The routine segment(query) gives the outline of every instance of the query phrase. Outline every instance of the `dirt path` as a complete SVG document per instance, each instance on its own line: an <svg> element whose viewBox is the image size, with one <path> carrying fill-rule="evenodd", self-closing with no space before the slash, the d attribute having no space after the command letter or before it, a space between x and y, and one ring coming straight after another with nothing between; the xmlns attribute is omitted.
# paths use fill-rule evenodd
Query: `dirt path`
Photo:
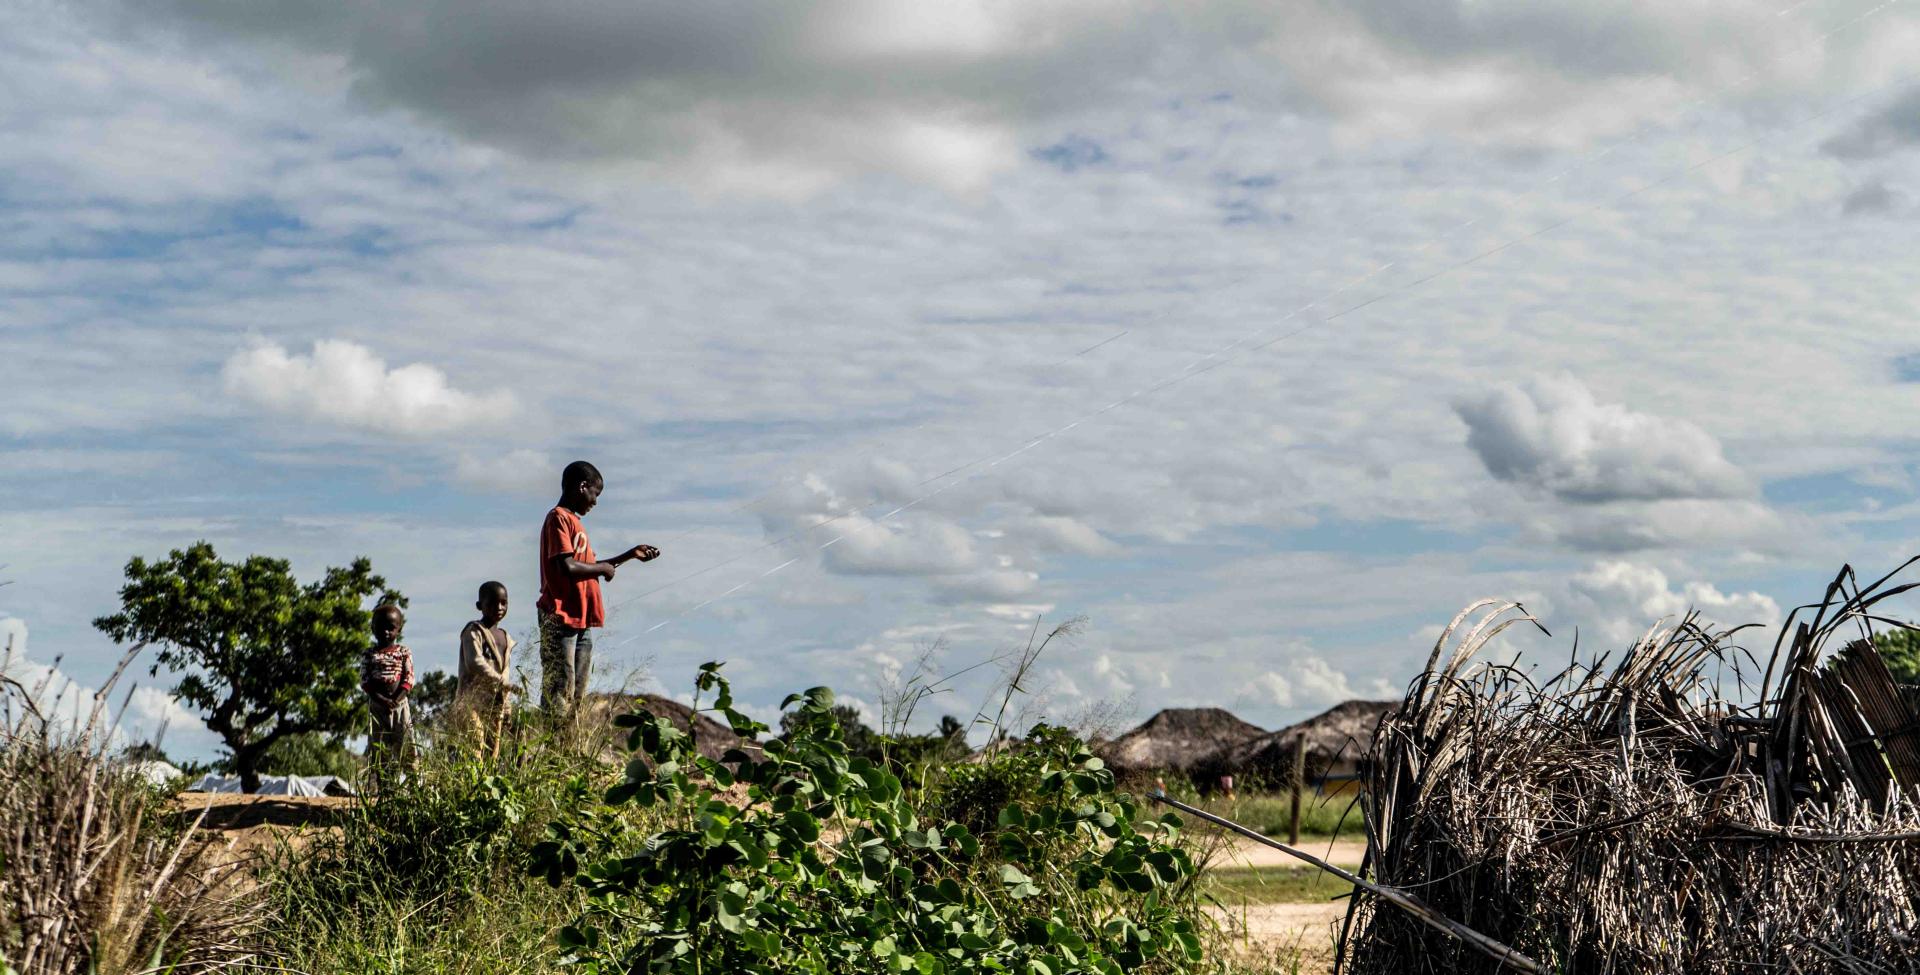
<svg viewBox="0 0 1920 975"><path fill-rule="evenodd" d="M1250 961L1257 960L1283 972L1291 967L1275 959L1297 958L1301 975L1320 975L1331 972L1337 929L1345 915L1346 900L1305 903L1253 904L1214 912L1236 937L1235 951ZM1217 854L1211 864L1214 868L1311 869L1310 865L1273 848L1246 839ZM1363 841L1319 839L1302 842L1300 848L1335 865L1356 870L1366 849Z"/></svg>
<svg viewBox="0 0 1920 975"><path fill-rule="evenodd" d="M1305 862L1280 851L1251 840L1241 839L1218 856L1213 865L1217 867L1308 867ZM1347 839L1333 840L1321 839L1303 839L1298 848L1333 864L1351 870L1357 868L1364 854L1365 842Z"/></svg>
<svg viewBox="0 0 1920 975"><path fill-rule="evenodd" d="M1337 931L1345 913L1345 901L1328 903L1251 905L1228 912L1216 911L1225 928L1234 935L1233 952L1248 963L1247 968L1258 971L1298 972L1302 975L1328 975L1332 970ZM1289 960L1297 960L1297 967Z"/></svg>

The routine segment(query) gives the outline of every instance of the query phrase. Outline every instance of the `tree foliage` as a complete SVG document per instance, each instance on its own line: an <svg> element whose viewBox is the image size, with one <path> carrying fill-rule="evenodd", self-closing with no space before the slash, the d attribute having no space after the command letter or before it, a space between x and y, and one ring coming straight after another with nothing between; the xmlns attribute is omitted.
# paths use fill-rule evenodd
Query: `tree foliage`
<svg viewBox="0 0 1920 975"><path fill-rule="evenodd" d="M361 760L348 746L342 735L317 732L306 732L279 737L266 751L262 767L280 775L313 776L334 776L351 780L361 769Z"/></svg>
<svg viewBox="0 0 1920 975"><path fill-rule="evenodd" d="M409 696L416 723L423 725L435 723L446 715L454 700L458 689L458 678L442 670L433 670L422 675Z"/></svg>
<svg viewBox="0 0 1920 975"><path fill-rule="evenodd" d="M172 691L183 703L200 711L209 728L220 735L247 790L257 789L263 759L274 743L290 735L349 733L366 713L359 685L358 662L369 641L370 599L406 604L362 557L346 568L328 568L321 579L303 586L296 581L286 560L253 555L240 562L224 562L204 540L154 563L136 556L126 565L121 612L95 620L93 625L119 643L146 642L157 648L155 674L162 668L182 676Z"/></svg>
<svg viewBox="0 0 1920 975"><path fill-rule="evenodd" d="M1920 630L1904 629L1885 630L1874 634L1872 640L1874 648L1879 651L1896 681L1903 683L1920 683Z"/></svg>

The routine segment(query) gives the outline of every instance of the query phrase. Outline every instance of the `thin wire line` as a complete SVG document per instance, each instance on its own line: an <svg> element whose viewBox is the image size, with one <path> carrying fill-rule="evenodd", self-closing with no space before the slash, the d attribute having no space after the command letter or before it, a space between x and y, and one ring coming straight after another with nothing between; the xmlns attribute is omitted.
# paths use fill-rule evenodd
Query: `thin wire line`
<svg viewBox="0 0 1920 975"><path fill-rule="evenodd" d="M749 509L768 498L778 489L803 478L806 475L787 474L777 479L769 486L751 498L707 520L666 539L668 543L691 536L714 526L732 515ZM1042 366L1042 370L1056 369L1130 335L1132 329L1125 329L1069 355ZM923 428L936 418L930 417L902 430L888 433L886 438L895 440L905 437ZM853 459L855 463L880 455L882 449L877 447Z"/></svg>
<svg viewBox="0 0 1920 975"><path fill-rule="evenodd" d="M1344 317L1391 296L1422 285L1452 271L1467 267L1516 245L1548 233L1604 206L1615 205L1640 193L1686 175L1757 143L1750 142L1735 150L1707 159L1610 201L1596 204L1526 235L1512 239L1408 283L1373 296L1339 312L1305 324L1238 352L1236 347L1262 333L1258 328L1194 360L1167 378L1079 417L1066 425L1028 439L1018 447L988 464L988 468L1136 399L1210 371L1245 352L1258 351L1295 336L1322 323ZM866 512L885 503L884 496L800 528L625 599L612 607L614 611L812 532ZM1404 258L1383 262L1331 291L1286 313L1278 322L1284 323L1426 252L1439 243L1481 222L1478 214L1427 239ZM1553 184L1584 165L1646 138L1651 132L1646 130L1583 153L1541 185ZM1814 46L1905 1L1886 0L1786 53L1790 55ZM1759 75L1761 71L1785 58L1776 58L1680 106L1683 112ZM993 455L985 455L910 485L913 489L954 476L980 465ZM1887 87L1883 84L1826 112L1803 120L1783 132L1802 125ZM1115 340L1116 336L1061 361L1069 361ZM759 502L771 489L745 504L730 510L729 515ZM1251 269L1227 286L1234 287L1251 277L1259 269ZM942 492L934 492L912 501L914 505ZM657 624L641 632L649 633L659 628ZM881 519L904 510L896 508Z"/></svg>
<svg viewBox="0 0 1920 975"><path fill-rule="evenodd" d="M1020 446L989 461L984 469L908 501L866 524L845 531L812 550L821 552L850 536L885 524L889 519L957 486L985 476L990 470L1048 440L1064 434L1123 405L1238 360L1319 325L1345 317L1385 299L1410 292L1434 280L1557 230L1604 208L1614 208L1650 190L1663 186L1722 160L1747 151L1863 101L1897 85L1919 78L1920 73L1903 75L1769 133L1746 142L1548 224L1367 299L1314 322L1306 324L1194 371L1185 371L1145 387L1070 422L1026 441ZM615 650L798 562L797 556L746 581L722 594L664 619L614 646ZM853 510L802 530L809 531L860 513ZM948 477L952 471L920 483ZM954 470L977 466L977 460ZM792 538L798 531L770 544Z"/></svg>
<svg viewBox="0 0 1920 975"><path fill-rule="evenodd" d="M728 558L626 598L609 607L609 615L664 590L732 564L814 530L832 524L885 503L885 495L878 495L862 506L744 550ZM1478 214L1427 239L1405 258L1384 262L1282 318L1282 323L1422 254L1442 242L1480 223ZM1556 183L1582 167L1647 138L1651 130L1644 130L1577 155L1569 164L1537 186L1534 191ZM664 541L665 545L721 523L723 519L760 504L775 491L804 475L788 475L752 498ZM1887 0L1796 47L1788 50L1789 55L1814 46L1904 0ZM1783 59L1777 58L1678 106L1683 113L1759 75L1762 69ZM1211 371L1207 363L1258 334L1256 329L1189 364L1184 370ZM1049 369L1087 354L1128 334L1123 332L1053 364ZM910 486L916 488L975 466L976 460ZM1251 278L1258 269L1250 269L1224 286L1231 289ZM937 418L931 417L899 434L904 436L922 428ZM1377 296L1340 314L1345 315L1381 298ZM878 447L861 455L860 460L881 455ZM1808 0L1782 13L1787 13L1815 0ZM1278 339L1253 347L1263 349ZM1280 337L1291 338L1298 330Z"/></svg>

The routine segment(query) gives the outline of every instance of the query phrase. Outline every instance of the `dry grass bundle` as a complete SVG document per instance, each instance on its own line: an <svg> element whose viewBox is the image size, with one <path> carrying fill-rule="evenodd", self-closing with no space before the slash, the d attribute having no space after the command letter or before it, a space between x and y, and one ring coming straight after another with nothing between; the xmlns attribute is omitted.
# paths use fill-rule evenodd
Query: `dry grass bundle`
<svg viewBox="0 0 1920 975"><path fill-rule="evenodd" d="M200 862L206 845L194 842L193 830L166 822L166 809L145 782L120 770L106 754L113 733L104 707L112 681L99 693L85 722L59 719L43 709L47 686L27 687L9 676L0 677L0 863L0 967L28 975L129 975L148 972L203 973L248 966L255 953L244 944L259 917L255 903L234 880L235 865L216 867Z"/></svg>
<svg viewBox="0 0 1920 975"><path fill-rule="evenodd" d="M1906 972L1920 969L1920 769L1915 714L1875 659L1856 653L1823 664L1823 649L1876 621L1875 603L1910 588L1885 578L1862 588L1845 569L1822 601L1790 615L1765 669L1695 617L1649 632L1615 664L1576 665L1538 685L1522 670L1475 658L1502 629L1532 620L1518 604L1477 603L1454 620L1400 709L1383 718L1366 771L1371 802L1367 877L1531 958L1542 970L1571 973ZM1361 891L1351 904L1342 946L1344 965L1359 973L1514 971L1381 897ZM1757 697L1745 704L1750 677L1761 677Z"/></svg>

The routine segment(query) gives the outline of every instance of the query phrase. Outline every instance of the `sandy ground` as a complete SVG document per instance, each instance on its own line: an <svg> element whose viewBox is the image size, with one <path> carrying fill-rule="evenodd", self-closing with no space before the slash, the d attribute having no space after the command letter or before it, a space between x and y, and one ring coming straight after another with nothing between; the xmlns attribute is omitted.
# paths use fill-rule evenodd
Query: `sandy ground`
<svg viewBox="0 0 1920 975"><path fill-rule="evenodd" d="M1281 851L1250 840L1237 840L1234 846L1220 853L1212 863L1217 867L1308 867L1307 863ZM1365 842L1345 839L1332 841L1319 839L1302 841L1298 848L1337 866L1352 870L1358 867L1365 852Z"/></svg>
<svg viewBox="0 0 1920 975"><path fill-rule="evenodd" d="M1259 963L1246 966L1254 970L1287 972L1295 970L1289 959L1296 959L1300 975L1325 975L1332 972L1337 931L1345 915L1345 900L1330 903L1253 905L1222 915L1221 920L1237 938L1232 950L1243 959Z"/></svg>
<svg viewBox="0 0 1920 975"><path fill-rule="evenodd" d="M1256 905L1215 912L1238 937L1237 951L1249 959L1269 960L1297 955L1301 975L1320 975L1331 972L1335 939L1346 910L1346 900L1313 903L1291 903ZM1273 848L1246 839L1217 854L1211 865L1221 868L1276 868L1309 867L1306 863ZM1348 840L1334 841L1322 840L1302 842L1300 848L1335 865L1351 870L1357 868L1366 848L1364 842ZM1274 968L1285 972L1289 967L1281 963Z"/></svg>
<svg viewBox="0 0 1920 975"><path fill-rule="evenodd" d="M197 824L199 844L193 855L201 869L225 868L280 851L283 844L297 848L331 826L356 800L350 797L301 797L185 792L175 798L176 814L183 825Z"/></svg>

